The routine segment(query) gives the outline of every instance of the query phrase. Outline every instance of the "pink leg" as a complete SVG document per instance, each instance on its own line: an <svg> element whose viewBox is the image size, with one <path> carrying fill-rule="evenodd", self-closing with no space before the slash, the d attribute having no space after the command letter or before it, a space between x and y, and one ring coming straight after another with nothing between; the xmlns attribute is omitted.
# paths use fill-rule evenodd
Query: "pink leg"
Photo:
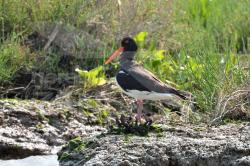
<svg viewBox="0 0 250 166"><path fill-rule="evenodd" d="M136 120L140 123L141 123L141 119L143 107L143 100L139 100L138 98L137 103L137 108L138 106L137 111Z"/></svg>

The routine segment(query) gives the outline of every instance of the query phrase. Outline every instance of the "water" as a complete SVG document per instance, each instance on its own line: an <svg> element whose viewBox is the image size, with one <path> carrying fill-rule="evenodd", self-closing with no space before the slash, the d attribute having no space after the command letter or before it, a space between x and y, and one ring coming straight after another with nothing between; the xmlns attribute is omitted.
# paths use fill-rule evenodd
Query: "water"
<svg viewBox="0 0 250 166"><path fill-rule="evenodd" d="M42 156L43 155L39 156L31 156L23 159L11 160L0 160L0 166L59 166L59 164L57 160L57 155L46 155Z"/></svg>

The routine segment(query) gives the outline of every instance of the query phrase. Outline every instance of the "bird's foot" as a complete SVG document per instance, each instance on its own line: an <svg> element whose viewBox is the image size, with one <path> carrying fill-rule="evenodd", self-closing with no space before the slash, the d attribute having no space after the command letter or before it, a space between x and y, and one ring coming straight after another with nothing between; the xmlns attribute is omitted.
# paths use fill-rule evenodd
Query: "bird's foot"
<svg viewBox="0 0 250 166"><path fill-rule="evenodd" d="M116 124L121 127L123 126L126 127L130 127L134 125L143 125L150 126L153 122L152 118L151 117L140 114L138 114L134 116L128 115L130 116L126 116L122 114L120 117L116 117Z"/></svg>
<svg viewBox="0 0 250 166"><path fill-rule="evenodd" d="M137 114L134 119L136 120L134 121L138 124L143 125L150 126L153 122L152 118L149 116L143 115L139 115Z"/></svg>
<svg viewBox="0 0 250 166"><path fill-rule="evenodd" d="M144 136L148 134L148 132L152 131L153 128L152 127L153 120L149 117L144 116L144 115L140 117L140 122L133 117L134 116L129 116L121 115L119 118L117 115L116 121L116 125L118 126L111 126L110 129L111 132L120 133L131 134L135 134L139 135ZM137 117L138 119L138 116Z"/></svg>

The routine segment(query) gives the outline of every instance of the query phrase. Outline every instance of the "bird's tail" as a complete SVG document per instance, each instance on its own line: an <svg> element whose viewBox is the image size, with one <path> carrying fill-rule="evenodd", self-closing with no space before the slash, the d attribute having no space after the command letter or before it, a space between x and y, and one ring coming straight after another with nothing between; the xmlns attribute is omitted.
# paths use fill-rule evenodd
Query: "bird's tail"
<svg viewBox="0 0 250 166"><path fill-rule="evenodd" d="M195 98L192 94L192 93L185 91L180 90L176 90L176 93L175 94L182 99L186 101L188 101L186 102L190 104L189 105L192 110L192 111L199 110L200 108L198 104L195 100Z"/></svg>
<svg viewBox="0 0 250 166"><path fill-rule="evenodd" d="M181 90L173 89L172 93L173 93L178 97L183 100L187 103L189 108L193 111L197 110L200 107L198 107L194 97L192 94L192 93L185 91ZM183 106L184 106L182 102L174 101L165 101L164 100L163 105L166 107L175 112L179 115L181 115L181 110Z"/></svg>
<svg viewBox="0 0 250 166"><path fill-rule="evenodd" d="M178 90L174 89L174 94L184 100L191 101L195 100L194 99L193 95L192 94L192 93L186 91Z"/></svg>

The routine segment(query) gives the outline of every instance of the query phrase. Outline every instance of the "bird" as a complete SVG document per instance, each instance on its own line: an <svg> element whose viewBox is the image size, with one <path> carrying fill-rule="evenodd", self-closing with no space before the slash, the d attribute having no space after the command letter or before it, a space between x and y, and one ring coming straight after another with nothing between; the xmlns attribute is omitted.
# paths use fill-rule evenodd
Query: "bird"
<svg viewBox="0 0 250 166"><path fill-rule="evenodd" d="M114 53L110 55L104 63L106 65L108 64L118 56L120 55L119 61L120 65L120 69L116 75L116 81L124 93L131 97L136 99L137 107L137 113L135 117L137 121L141 122L142 117L143 105L143 100L165 100L170 98L175 97L179 98L183 100L187 100L190 99L191 93L184 91L176 89L166 84L159 79L152 73L144 68L139 64L135 62L134 58L138 49L137 43L133 38L129 37L124 37L121 42L121 47L117 49Z"/></svg>

